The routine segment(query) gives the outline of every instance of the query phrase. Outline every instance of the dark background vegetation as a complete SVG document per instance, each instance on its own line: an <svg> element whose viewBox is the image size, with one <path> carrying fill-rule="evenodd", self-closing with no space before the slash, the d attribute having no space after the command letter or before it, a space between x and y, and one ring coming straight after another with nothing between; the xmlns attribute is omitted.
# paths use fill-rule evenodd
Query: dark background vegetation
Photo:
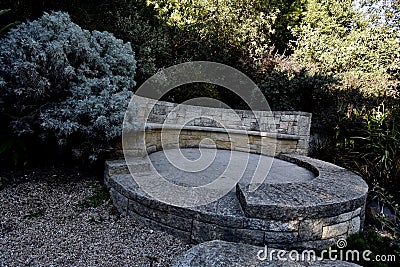
<svg viewBox="0 0 400 267"><path fill-rule="evenodd" d="M399 34L399 0L387 1L385 6L377 6L375 1L355 1L360 4L355 8L354 2L333 0L249 1L212 1L207 5L201 5L199 1L94 0L90 1L75 0L69 1L21 0L17 1L1 0L0 9L12 9L0 17L0 27L16 21L22 22L38 19L44 12L59 11L68 12L73 22L85 29L111 32L115 37L131 44L137 62L135 78L136 88L158 70L178 63L195 60L204 60L220 62L239 69L256 82L267 98L272 110L299 110L313 113L311 156L344 166L361 175L371 185L370 197L384 201L396 215L399 211L396 203L400 203L400 142L399 61L400 57ZM71 152L76 142L70 141L59 147L56 135L49 134L43 140L39 127L34 133L17 135L10 126L10 118L6 115L9 111L3 109L0 115L0 153L2 166L18 168L25 166L45 166L68 162L74 164L84 161L85 152L74 162ZM239 98L228 91L211 85L197 84L178 88L166 96L165 100L180 102L199 96L213 97L224 102L233 108L244 108ZM398 219L394 222L384 217L375 222L376 227L390 232L398 238L399 230ZM117 138L105 144L112 149L119 142ZM101 154L92 166L103 166ZM188 17L193 18L191 22L186 21ZM6 30L1 35L6 38Z"/></svg>

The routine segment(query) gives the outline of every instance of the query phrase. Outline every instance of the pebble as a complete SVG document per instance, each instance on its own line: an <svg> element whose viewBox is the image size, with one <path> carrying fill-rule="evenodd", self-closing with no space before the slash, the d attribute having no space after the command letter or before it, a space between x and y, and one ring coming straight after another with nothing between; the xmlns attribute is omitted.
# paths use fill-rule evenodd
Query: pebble
<svg viewBox="0 0 400 267"><path fill-rule="evenodd" d="M83 209L77 206L94 191L94 186L88 187L86 181L77 181L59 184L42 181L31 181L11 186L11 184L0 190L0 266L151 266L167 266L175 256L190 248L189 245L166 233L150 229L134 219L112 212L113 208L112 203L106 202L98 207ZM101 186L98 181L93 181L95 187ZM150 239L148 233L152 234Z"/></svg>

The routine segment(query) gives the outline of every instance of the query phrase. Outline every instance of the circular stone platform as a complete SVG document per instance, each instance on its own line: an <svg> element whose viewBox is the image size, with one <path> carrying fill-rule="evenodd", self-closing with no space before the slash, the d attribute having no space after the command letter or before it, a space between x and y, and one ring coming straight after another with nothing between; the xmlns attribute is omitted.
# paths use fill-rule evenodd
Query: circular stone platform
<svg viewBox="0 0 400 267"><path fill-rule="evenodd" d="M163 177L172 182L180 185L191 186L200 186L208 184L218 178L228 166L231 157L237 157L244 161L248 161L247 167L241 180L241 183L247 184L253 176L259 162L266 164L271 166L268 175L263 183L270 184L297 183L305 182L315 178L315 174L309 170L293 163L270 157L256 154L251 154L244 152L225 150L219 149L215 150L202 148L203 153L209 151L216 152L215 157L211 164L201 171L197 172L188 172L182 170L175 165L171 164L170 160L175 163L178 163L180 167L185 164L180 153L189 161L194 162L200 158L202 152L197 148L186 148L182 149L171 149L167 150L169 159L166 155L164 151L160 151L150 154L149 157L154 167Z"/></svg>
<svg viewBox="0 0 400 267"><path fill-rule="evenodd" d="M191 243L199 243L216 239L258 245L268 244L272 247L289 249L294 248L303 249L307 248L323 249L337 240L360 230L363 226L365 202L368 187L360 177L338 166L304 156L291 154L281 154L278 159L274 158L270 174L255 192L250 189L246 177L254 168L252 159L256 159L260 156L236 151L217 150L215 162L202 172L184 174L167 163L163 152L157 152L150 155L155 165L155 169L150 166L149 162L139 157L131 161L129 168L133 175L131 175L124 160L106 162L105 182L108 186L115 205L121 212L141 220L151 227L167 231ZM211 178L207 172L218 174L223 168L229 153L243 153L243 156L250 156L249 165L244 177L232 191L217 201L203 206L188 208L177 207L159 201L146 194L136 183L132 176L153 177L158 171L174 182L189 185L206 184ZM182 149L183 155L192 160L199 158L199 149Z"/></svg>

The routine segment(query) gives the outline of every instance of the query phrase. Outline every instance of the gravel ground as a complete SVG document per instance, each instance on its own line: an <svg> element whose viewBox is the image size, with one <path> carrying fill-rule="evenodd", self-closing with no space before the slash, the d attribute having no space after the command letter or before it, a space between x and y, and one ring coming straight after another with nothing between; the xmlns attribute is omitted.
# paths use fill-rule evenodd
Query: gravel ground
<svg viewBox="0 0 400 267"><path fill-rule="evenodd" d="M46 180L36 180L7 186L0 191L0 266L168 266L168 264L175 255L187 250L189 246L178 239L163 232L153 230L130 218L120 215L108 200L96 207L88 202L101 185L94 179L80 179L68 182L54 182L58 179L48 179Z"/></svg>

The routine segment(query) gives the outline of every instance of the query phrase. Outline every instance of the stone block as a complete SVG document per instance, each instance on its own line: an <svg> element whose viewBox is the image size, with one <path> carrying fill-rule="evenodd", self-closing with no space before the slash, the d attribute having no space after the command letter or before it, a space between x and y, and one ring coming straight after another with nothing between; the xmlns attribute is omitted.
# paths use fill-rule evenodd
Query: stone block
<svg viewBox="0 0 400 267"><path fill-rule="evenodd" d="M348 233L349 235L352 234L359 232L361 229L361 220L359 216L356 217L355 217L349 222Z"/></svg>
<svg viewBox="0 0 400 267"><path fill-rule="evenodd" d="M281 243L286 244L296 242L299 240L299 234L296 232L265 232L265 238L264 236L265 242L266 244L271 243Z"/></svg>
<svg viewBox="0 0 400 267"><path fill-rule="evenodd" d="M325 223L325 224L329 225L330 224L336 224L342 222L348 221L354 217L360 215L361 208L357 208L356 210L341 214L337 216L332 217L324 219Z"/></svg>
<svg viewBox="0 0 400 267"><path fill-rule="evenodd" d="M232 147L232 143L228 141L221 141L217 140L215 143L218 148L223 149L231 149Z"/></svg>
<svg viewBox="0 0 400 267"><path fill-rule="evenodd" d="M171 213L163 211L148 207L138 202L131 200L129 200L127 208L128 208L128 213L133 212L142 216L160 223L167 226L179 229L185 231L190 232L191 230L192 220L171 214Z"/></svg>
<svg viewBox="0 0 400 267"><path fill-rule="evenodd" d="M323 232L323 228L324 222L323 220L304 220L300 222L299 227L299 235L300 239L305 241L310 240L322 239L321 238Z"/></svg>
<svg viewBox="0 0 400 267"><path fill-rule="evenodd" d="M259 230L247 229L235 229L234 233L235 235L235 239L234 237L235 242L243 242L249 244L261 246L265 244L264 232Z"/></svg>
<svg viewBox="0 0 400 267"><path fill-rule="evenodd" d="M107 175L110 176L114 175L119 174L129 173L129 171L125 160L116 160L114 161L106 161L105 166L106 164L105 169Z"/></svg>
<svg viewBox="0 0 400 267"><path fill-rule="evenodd" d="M118 192L113 188L110 188L110 195L112 202L113 200L114 205L118 210L121 213L126 215L127 213L128 199L124 196Z"/></svg>
<svg viewBox="0 0 400 267"><path fill-rule="evenodd" d="M263 247L226 242L218 240L215 240L194 246L187 251L175 257L171 263L171 267L202 266L208 266L223 267L227 266L264 267L307 267L305 266L314 267L327 267L331 266L342 267L360 267L360 266L349 262L339 261L340 260L332 261L328 260L316 261L307 260L303 261L295 260L290 260L289 251L282 251L284 255L278 254L289 260L282 261L278 258L276 253L270 253L274 257L269 258L269 252L279 250L275 247ZM262 254L260 256L265 256L265 260L260 260L258 256L260 252L267 252L267 256Z"/></svg>
<svg viewBox="0 0 400 267"><path fill-rule="evenodd" d="M322 239L326 239L333 238L338 236L343 235L347 233L349 228L349 222L347 221L348 222L344 222L332 225L324 226L323 228L322 235Z"/></svg>
<svg viewBox="0 0 400 267"><path fill-rule="evenodd" d="M282 231L287 232L294 231L298 231L299 227L299 221L292 221L286 222L282 221L270 220L264 220L252 218L247 218L244 222L244 228L248 228L253 229L268 231L274 231L278 232Z"/></svg>
<svg viewBox="0 0 400 267"><path fill-rule="evenodd" d="M190 232L183 231L176 228L171 227L155 221L142 216L133 212L134 211L129 211L128 214L131 217L137 220L147 226L155 230L163 231L176 237L187 243L191 243L191 237Z"/></svg>
<svg viewBox="0 0 400 267"><path fill-rule="evenodd" d="M212 240L217 240L215 239L227 241L234 242L236 241L235 232L235 228L227 228L219 226L215 224L211 224L202 222L195 220L193 222L193 226L191 236L193 242L199 243Z"/></svg>

